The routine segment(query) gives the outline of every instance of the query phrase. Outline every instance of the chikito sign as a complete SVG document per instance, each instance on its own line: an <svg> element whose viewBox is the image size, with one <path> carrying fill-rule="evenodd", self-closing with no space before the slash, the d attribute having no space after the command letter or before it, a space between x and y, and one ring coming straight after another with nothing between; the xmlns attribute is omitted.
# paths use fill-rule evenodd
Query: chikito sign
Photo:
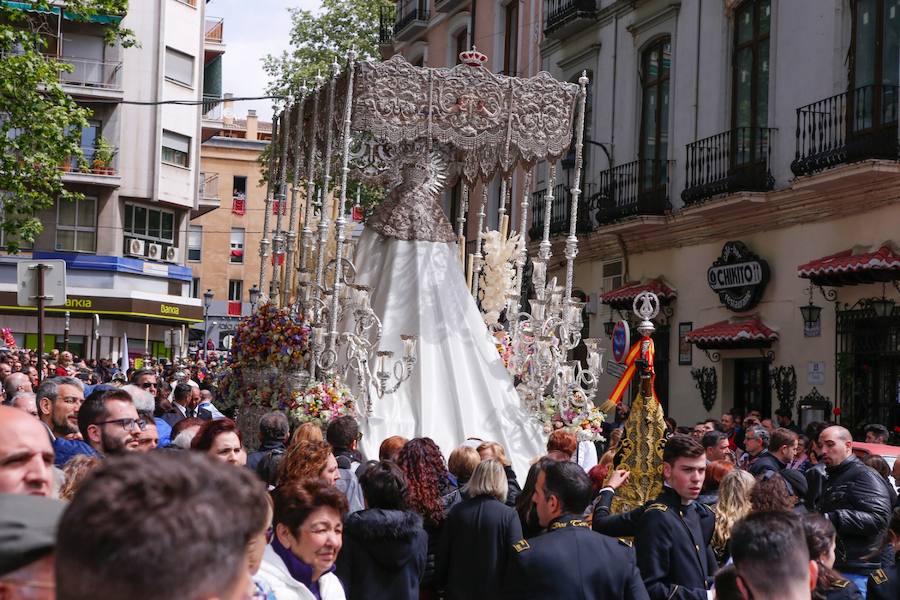
<svg viewBox="0 0 900 600"><path fill-rule="evenodd" d="M754 307L759 301L769 278L769 269L767 263L754 254L741 242L729 241L724 246L721 255L708 270L707 279L709 287L719 295L720 301L731 310L738 312L744 312Z"/></svg>

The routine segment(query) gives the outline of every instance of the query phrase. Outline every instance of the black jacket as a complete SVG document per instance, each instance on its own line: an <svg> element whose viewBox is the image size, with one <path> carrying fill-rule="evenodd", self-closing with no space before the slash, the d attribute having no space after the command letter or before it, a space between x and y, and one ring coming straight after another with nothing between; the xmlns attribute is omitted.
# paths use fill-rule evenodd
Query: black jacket
<svg viewBox="0 0 900 600"><path fill-rule="evenodd" d="M808 491L804 503L808 510L815 511L819 505L821 500L822 494L827 477L824 463L820 462L806 470L804 474L807 481Z"/></svg>
<svg viewBox="0 0 900 600"><path fill-rule="evenodd" d="M516 505L516 501L521 493L522 490L517 481L515 471L509 466L504 466L504 471L506 475L508 484L507 496L506 501L506 505L514 508Z"/></svg>
<svg viewBox="0 0 900 600"><path fill-rule="evenodd" d="M516 511L492 497L482 495L465 500L452 508L445 523L436 560L434 581L437 588L444 590L444 596L447 600L494 599L499 596L514 543L523 538L521 527Z"/></svg>
<svg viewBox="0 0 900 600"><path fill-rule="evenodd" d="M425 524L425 530L428 535L428 550L425 571L421 585L427 589L436 589L434 585L434 578L436 562L436 558L441 542L441 538L445 530L446 518L453 506L462 501L459 489L450 482L448 478L444 477L441 482L440 492L444 509L445 519L436 526Z"/></svg>
<svg viewBox="0 0 900 600"><path fill-rule="evenodd" d="M887 487L879 474L852 455L838 465L826 469L828 478L824 486L819 508L819 512L829 518L837 532L835 570L866 573L879 567L878 553L890 520L891 508Z"/></svg>
<svg viewBox="0 0 900 600"><path fill-rule="evenodd" d="M637 534L635 540L638 566L650 598L656 600L706 600L717 566L716 558L709 544L715 526L715 517L708 507L696 501L685 507L676 492L667 486L652 504L647 506L637 522Z"/></svg>
<svg viewBox="0 0 900 600"><path fill-rule="evenodd" d="M611 514L611 504L615 493L609 489L604 489L600 493L594 509L592 520L592 529L596 532L613 537L635 537L637 524L645 509L650 503L645 504L625 513Z"/></svg>
<svg viewBox="0 0 900 600"><path fill-rule="evenodd" d="M344 525L343 544L336 563L336 574L341 581L347 599L417 600L419 596L419 584L424 573L427 549L427 535L422 526L422 517L410 511L366 509L348 515Z"/></svg>
<svg viewBox="0 0 900 600"><path fill-rule="evenodd" d="M512 600L585 600L598 599L647 600L648 596L638 572L633 552L627 544L592 532L585 521L576 515L564 515L551 522L547 533L532 539L516 542L507 572L503 597Z"/></svg>
<svg viewBox="0 0 900 600"><path fill-rule="evenodd" d="M867 600L897 600L900 596L900 569L898 563L900 559L900 555L896 555L894 564L885 563L878 569L869 574L867 585Z"/></svg>
<svg viewBox="0 0 900 600"><path fill-rule="evenodd" d="M766 449L753 460L748 468L748 472L755 477L763 474L768 471L773 471L777 473L786 468L785 464L781 462Z"/></svg>
<svg viewBox="0 0 900 600"><path fill-rule="evenodd" d="M179 422L186 418L177 408L173 407L172 409L163 414L160 418L168 424L173 427ZM195 410L195 416L205 421L212 420L212 413L206 409L200 408Z"/></svg>
<svg viewBox="0 0 900 600"><path fill-rule="evenodd" d="M272 451L278 451L283 453L285 450L285 445L283 441L279 440L265 440L260 446L258 450L248 454L246 467L258 473L258 466L263 458Z"/></svg>

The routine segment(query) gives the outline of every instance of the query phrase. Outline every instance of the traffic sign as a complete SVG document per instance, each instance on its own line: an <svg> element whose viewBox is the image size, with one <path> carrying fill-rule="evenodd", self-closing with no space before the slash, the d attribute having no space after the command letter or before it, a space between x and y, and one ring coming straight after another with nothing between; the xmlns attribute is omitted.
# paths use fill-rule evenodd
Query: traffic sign
<svg viewBox="0 0 900 600"><path fill-rule="evenodd" d="M625 360L630 348L630 331L628 323L622 320L615 325L612 336L612 351L614 359L619 363L623 363Z"/></svg>
<svg viewBox="0 0 900 600"><path fill-rule="evenodd" d="M64 260L26 260L17 263L17 281L18 285L17 302L18 306L38 306L39 286L40 275L38 265L43 265L43 293L45 306L60 306L65 305L67 299L66 288L66 264Z"/></svg>

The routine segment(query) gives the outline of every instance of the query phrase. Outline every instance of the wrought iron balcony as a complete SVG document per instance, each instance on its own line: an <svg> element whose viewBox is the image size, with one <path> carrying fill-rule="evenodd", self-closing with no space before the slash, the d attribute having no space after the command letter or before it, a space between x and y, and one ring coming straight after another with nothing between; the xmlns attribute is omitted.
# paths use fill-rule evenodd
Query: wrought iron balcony
<svg viewBox="0 0 900 600"><path fill-rule="evenodd" d="M551 205L550 226L551 235L567 232L569 228L571 197L569 187L565 184L556 184L554 188L554 197ZM591 215L593 211L592 198L594 194L594 186L590 184L582 184L583 192L579 199L579 204L576 229L578 233L587 233L593 229ZM529 239L534 240L541 239L543 234L544 218L546 203L546 189L532 193L532 200L531 209L532 213L531 226L529 230Z"/></svg>
<svg viewBox="0 0 900 600"><path fill-rule="evenodd" d="M394 6L382 6L379 10L379 44L384 45L392 44L393 39L393 30L396 19L396 14Z"/></svg>
<svg viewBox="0 0 900 600"><path fill-rule="evenodd" d="M546 4L544 34L547 38L562 38L587 27L594 22L599 4L597 0L547 0Z"/></svg>
<svg viewBox="0 0 900 600"><path fill-rule="evenodd" d="M430 16L429 11L421 7L415 7L400 15L396 21L393 28L393 36L396 40L405 41L412 39L427 28Z"/></svg>
<svg viewBox="0 0 900 600"><path fill-rule="evenodd" d="M898 116L897 112L898 86L888 85L872 85L862 87L821 100L797 109L796 154L790 168L796 176L807 175L843 164L869 159L898 159Z"/></svg>
<svg viewBox="0 0 900 600"><path fill-rule="evenodd" d="M614 167L600 173L598 186L599 190L592 200L592 204L598 209L597 220L600 225L611 223L624 218L639 215L663 215L671 208L668 195L669 171L675 162L651 159L643 159Z"/></svg>
<svg viewBox="0 0 900 600"><path fill-rule="evenodd" d="M466 3L466 0L434 0L434 8L435 12L440 12L449 13L455 10L461 6Z"/></svg>
<svg viewBox="0 0 900 600"><path fill-rule="evenodd" d="M739 127L695 142L687 145L686 168L686 184L681 196L686 205L704 201L716 195L747 191L768 191L774 187L774 178L771 172L771 155L772 137L777 130L770 128Z"/></svg>

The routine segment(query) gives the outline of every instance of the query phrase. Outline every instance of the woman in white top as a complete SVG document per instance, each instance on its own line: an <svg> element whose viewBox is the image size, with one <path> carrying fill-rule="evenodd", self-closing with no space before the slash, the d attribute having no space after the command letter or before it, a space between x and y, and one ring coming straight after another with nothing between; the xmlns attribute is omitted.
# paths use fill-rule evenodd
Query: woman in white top
<svg viewBox="0 0 900 600"><path fill-rule="evenodd" d="M319 479L282 482L272 493L274 504L274 534L271 544L266 547L257 577L269 587L277 600L346 600L340 581L334 573L334 565L342 545L343 519L348 509L346 497L336 488Z"/></svg>

